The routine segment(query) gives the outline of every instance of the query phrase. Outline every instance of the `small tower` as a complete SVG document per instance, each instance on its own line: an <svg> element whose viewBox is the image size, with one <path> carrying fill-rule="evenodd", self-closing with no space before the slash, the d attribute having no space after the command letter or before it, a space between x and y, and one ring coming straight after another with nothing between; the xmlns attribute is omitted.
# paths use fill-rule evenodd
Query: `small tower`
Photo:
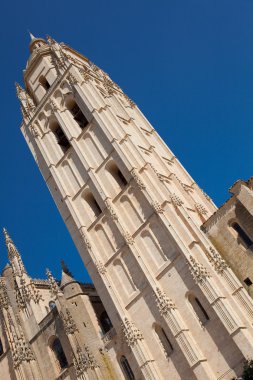
<svg viewBox="0 0 253 380"><path fill-rule="evenodd" d="M29 109L21 128L25 138L99 294L114 327L103 337L110 357L117 362L123 378L165 379L169 376L174 379L214 379L239 375L244 358L253 356L252 301L234 274L227 266L200 227L217 210L212 201L199 187L183 167L136 105L104 71L72 48L49 37L47 41L31 53L24 75L25 87L36 105L36 109Z"/></svg>

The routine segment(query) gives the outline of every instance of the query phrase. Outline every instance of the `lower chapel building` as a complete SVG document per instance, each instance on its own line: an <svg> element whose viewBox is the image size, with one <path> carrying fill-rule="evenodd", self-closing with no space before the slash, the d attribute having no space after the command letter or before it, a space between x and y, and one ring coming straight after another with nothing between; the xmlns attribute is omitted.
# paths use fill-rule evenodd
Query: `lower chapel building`
<svg viewBox="0 0 253 380"><path fill-rule="evenodd" d="M45 40L31 36L30 55L24 73L25 90L17 84L17 92L23 116L21 130L91 277L94 285L77 283L63 262L61 281L56 281L48 269L46 279L32 279L26 271L20 255L8 233L4 230L9 260L0 277L0 380L106 379L149 380L169 379L174 380L230 380L241 375L245 359L253 359L253 227L253 179L238 181L232 186L230 199L217 210L210 198L201 190L173 154L135 104L106 73L72 48L49 37Z"/></svg>

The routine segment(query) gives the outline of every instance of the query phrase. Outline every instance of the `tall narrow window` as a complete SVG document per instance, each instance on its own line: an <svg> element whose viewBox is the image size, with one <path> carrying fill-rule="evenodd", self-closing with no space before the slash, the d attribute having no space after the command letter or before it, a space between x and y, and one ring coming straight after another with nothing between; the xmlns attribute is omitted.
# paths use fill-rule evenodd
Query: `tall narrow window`
<svg viewBox="0 0 253 380"><path fill-rule="evenodd" d="M121 356L120 361L121 366L123 370L125 376L127 380L135 380L135 377L131 368L128 361L125 356Z"/></svg>
<svg viewBox="0 0 253 380"><path fill-rule="evenodd" d="M55 124L52 130L56 137L57 142L61 148L64 153L69 149L70 145L70 144L66 136L63 131L59 125L60 124Z"/></svg>
<svg viewBox="0 0 253 380"><path fill-rule="evenodd" d="M40 84L41 84L46 91L50 88L50 85L46 78L43 76L42 75L39 79Z"/></svg>
<svg viewBox="0 0 253 380"><path fill-rule="evenodd" d="M106 311L103 311L99 319L100 321L101 326L104 333L107 333L113 326L109 317Z"/></svg>
<svg viewBox="0 0 253 380"><path fill-rule="evenodd" d="M199 320L202 324L204 324L210 319L205 309L200 301L195 295L191 294L188 297L188 299L191 305Z"/></svg>
<svg viewBox="0 0 253 380"><path fill-rule="evenodd" d="M114 162L109 162L106 168L107 168L108 171L113 179L117 184L120 188L122 188L128 184L126 183L128 183L126 179L120 170Z"/></svg>
<svg viewBox="0 0 253 380"><path fill-rule="evenodd" d="M237 234L247 247L251 246L253 243L252 239L251 239L238 223L235 222L231 224L231 227L235 230Z"/></svg>
<svg viewBox="0 0 253 380"><path fill-rule="evenodd" d="M88 121L77 104L74 102L69 108L70 111L73 116L74 120L77 122L81 129L84 129L89 123Z"/></svg>
<svg viewBox="0 0 253 380"><path fill-rule="evenodd" d="M158 325L155 326L155 331L160 344L162 349L167 357L169 357L173 351L173 347L168 337L162 327Z"/></svg>
<svg viewBox="0 0 253 380"><path fill-rule="evenodd" d="M93 195L89 192L84 195L84 198L88 207L88 209L87 210L91 217L91 218L98 217L102 212L102 211L99 205Z"/></svg>
<svg viewBox="0 0 253 380"><path fill-rule="evenodd" d="M0 338L0 356L4 353L2 341Z"/></svg>
<svg viewBox="0 0 253 380"><path fill-rule="evenodd" d="M68 367L68 364L67 359L63 350L60 340L57 338L56 337L51 345L51 348L54 353L56 359L58 363L60 368L63 369Z"/></svg>

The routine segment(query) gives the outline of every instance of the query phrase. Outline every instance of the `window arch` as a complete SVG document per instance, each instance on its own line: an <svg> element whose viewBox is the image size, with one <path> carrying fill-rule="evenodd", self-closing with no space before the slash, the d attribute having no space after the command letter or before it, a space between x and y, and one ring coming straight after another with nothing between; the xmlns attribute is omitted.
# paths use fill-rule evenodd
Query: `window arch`
<svg viewBox="0 0 253 380"><path fill-rule="evenodd" d="M74 119L77 123L81 129L84 129L89 123L87 119L76 102L73 100L67 104L67 107L69 111L70 111Z"/></svg>
<svg viewBox="0 0 253 380"><path fill-rule="evenodd" d="M236 233L237 235L243 242L246 246L247 248L251 246L253 243L252 239L248 236L248 235L243 229L237 222L232 222L230 225Z"/></svg>
<svg viewBox="0 0 253 380"><path fill-rule="evenodd" d="M121 356L120 361L121 366L123 370L125 376L127 380L135 380L135 377L133 372L126 357L125 356Z"/></svg>
<svg viewBox="0 0 253 380"><path fill-rule="evenodd" d="M194 294L190 293L188 296L188 300L192 307L201 324L205 324L210 319L208 314L200 301Z"/></svg>
<svg viewBox="0 0 253 380"><path fill-rule="evenodd" d="M68 367L68 364L67 359L63 350L63 348L59 339L59 338L56 337L51 344L51 348L53 352L58 365L59 365L60 369L63 369Z"/></svg>
<svg viewBox="0 0 253 380"><path fill-rule="evenodd" d="M39 82L43 87L46 91L50 88L50 84L49 83L45 77L45 76L42 75L41 77L40 75Z"/></svg>
<svg viewBox="0 0 253 380"><path fill-rule="evenodd" d="M62 129L58 123L53 123L50 127L56 138L56 140L58 144L61 148L64 154L69 148L70 146L70 144L65 134Z"/></svg>
<svg viewBox="0 0 253 380"><path fill-rule="evenodd" d="M84 201L85 200L88 210L88 211L90 215L93 219L98 217L102 212L102 211L98 203L91 192L86 192L83 197Z"/></svg>
<svg viewBox="0 0 253 380"><path fill-rule="evenodd" d="M109 317L106 311L103 311L101 315L100 316L99 320L104 334L106 334L113 326Z"/></svg>
<svg viewBox="0 0 253 380"><path fill-rule="evenodd" d="M162 327L156 324L154 329L157 337L159 341L161 347L166 357L169 357L173 351L173 347L168 337Z"/></svg>
<svg viewBox="0 0 253 380"><path fill-rule="evenodd" d="M120 170L117 166L113 161L110 161L106 166L107 171L108 171L113 179L121 189L126 186L128 182Z"/></svg>

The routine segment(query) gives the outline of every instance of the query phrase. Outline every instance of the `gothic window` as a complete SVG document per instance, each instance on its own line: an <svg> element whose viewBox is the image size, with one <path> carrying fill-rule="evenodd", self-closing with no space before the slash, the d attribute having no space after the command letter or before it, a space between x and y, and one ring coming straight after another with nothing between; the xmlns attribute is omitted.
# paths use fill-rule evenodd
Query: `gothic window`
<svg viewBox="0 0 253 380"><path fill-rule="evenodd" d="M43 76L42 76L39 78L39 82L43 87L46 91L50 88L50 85L46 78Z"/></svg>
<svg viewBox="0 0 253 380"><path fill-rule="evenodd" d="M62 129L57 122L56 124L54 124L52 128L51 128L56 138L58 144L61 148L64 154L69 148L70 146L70 144L67 138Z"/></svg>
<svg viewBox="0 0 253 380"><path fill-rule="evenodd" d="M128 182L122 173L119 169L114 162L110 162L107 166L106 168L107 170L110 174L112 178L121 189L125 186L126 186Z"/></svg>
<svg viewBox="0 0 253 380"><path fill-rule="evenodd" d="M202 324L204 324L210 319L205 309L199 299L193 294L189 294L188 299L196 315L201 323Z"/></svg>
<svg viewBox="0 0 253 380"><path fill-rule="evenodd" d="M121 356L120 361L121 366L123 370L125 376L127 380L135 380L135 377L132 370L126 357L125 356Z"/></svg>
<svg viewBox="0 0 253 380"><path fill-rule="evenodd" d="M88 121L77 104L78 103L73 102L69 107L69 111L70 111L74 119L78 124L81 129L84 129L89 123Z"/></svg>
<svg viewBox="0 0 253 380"><path fill-rule="evenodd" d="M50 301L49 303L49 307L51 311L53 309L57 306L56 305L54 301Z"/></svg>
<svg viewBox="0 0 253 380"><path fill-rule="evenodd" d="M89 208L90 214L93 218L96 217L98 217L102 212L102 211L99 205L93 195L90 192L85 194L84 198Z"/></svg>
<svg viewBox="0 0 253 380"><path fill-rule="evenodd" d="M51 348L55 356L55 358L61 370L68 367L68 363L60 341L59 338L55 338L52 343L51 346Z"/></svg>
<svg viewBox="0 0 253 380"><path fill-rule="evenodd" d="M237 222L233 222L231 225L231 226L236 233L237 235L243 242L246 246L247 248L251 246L253 243L252 239L247 235L247 234Z"/></svg>
<svg viewBox="0 0 253 380"><path fill-rule="evenodd" d="M104 334L108 332L113 326L109 317L106 311L103 311L99 319L100 321L101 326Z"/></svg>
<svg viewBox="0 0 253 380"><path fill-rule="evenodd" d="M173 351L173 347L168 337L162 327L158 325L155 325L155 332L159 341L161 347L166 357L170 356Z"/></svg>
<svg viewBox="0 0 253 380"><path fill-rule="evenodd" d="M0 356L4 353L3 344L2 345L2 341L0 338Z"/></svg>

